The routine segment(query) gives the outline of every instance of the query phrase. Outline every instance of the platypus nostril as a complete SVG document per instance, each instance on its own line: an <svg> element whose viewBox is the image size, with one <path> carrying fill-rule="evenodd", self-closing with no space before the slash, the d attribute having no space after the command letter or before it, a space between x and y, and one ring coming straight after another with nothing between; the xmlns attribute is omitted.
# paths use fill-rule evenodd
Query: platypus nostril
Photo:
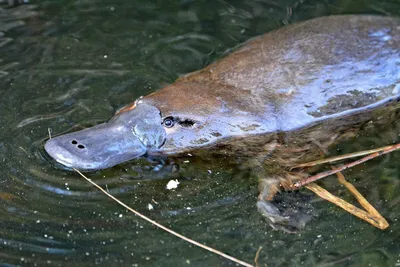
<svg viewBox="0 0 400 267"><path fill-rule="evenodd" d="M71 144L76 145L78 145L76 146L80 149L84 149L86 147L84 145L80 144L78 144L78 141L74 140L73 141L72 139Z"/></svg>

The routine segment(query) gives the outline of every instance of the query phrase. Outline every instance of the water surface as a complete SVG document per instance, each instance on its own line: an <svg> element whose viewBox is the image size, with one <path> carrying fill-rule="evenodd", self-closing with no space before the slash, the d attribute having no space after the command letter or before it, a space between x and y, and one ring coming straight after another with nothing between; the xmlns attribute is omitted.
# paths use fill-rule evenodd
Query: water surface
<svg viewBox="0 0 400 267"><path fill-rule="evenodd" d="M400 16L400 1L266 1L258 0L236 1L151 1L145 0L125 1L89 0L61 1L37 1L11 8L2 5L0 16L0 30L5 34L0 40L0 112L1 116L0 135L0 266L7 266L235 266L230 262L189 244L161 231L127 212L77 175L55 164L46 156L43 147L50 130L53 135L72 131L108 120L118 108L173 81L181 75L201 68L227 53L230 49L250 38L287 24L323 15L352 13ZM400 266L400 208L399 151L353 169L344 173L392 225L387 231L380 231L307 192L282 196L293 201L308 199L315 216L302 232L291 235L272 230L256 210L257 178L224 164L224 159L215 159L209 162L199 162L189 157L178 172L169 169L155 170L153 165L143 160L127 163L111 169L88 174L95 181L129 205L174 230L248 262L253 262L256 251L261 247L259 266ZM400 123L394 122L379 131L333 147L331 155L378 147L399 141ZM324 183L333 192L351 200L349 194L337 184L335 178L327 178ZM181 181L177 190L166 190L165 186L171 178Z"/></svg>

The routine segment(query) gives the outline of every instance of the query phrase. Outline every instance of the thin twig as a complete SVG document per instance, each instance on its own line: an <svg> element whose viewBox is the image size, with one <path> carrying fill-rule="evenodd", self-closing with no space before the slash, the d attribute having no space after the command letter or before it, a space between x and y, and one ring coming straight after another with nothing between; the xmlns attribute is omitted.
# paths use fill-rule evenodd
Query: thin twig
<svg viewBox="0 0 400 267"><path fill-rule="evenodd" d="M393 145L387 146L386 146L378 148L367 150L355 152L328 158L309 162L300 164L291 168L291 170L299 168L310 167L326 163L331 163L342 160L357 157L368 155L377 152L384 151L385 149L389 149L394 146Z"/></svg>
<svg viewBox="0 0 400 267"><path fill-rule="evenodd" d="M355 161L333 169L328 171L322 172L299 181L294 184L293 187L298 188L299 188L306 185L311 183L328 176L339 172L355 166L380 156L394 151L400 149L400 144L396 144L396 145L389 146L384 149L384 150L377 152L371 154L365 157Z"/></svg>
<svg viewBox="0 0 400 267"><path fill-rule="evenodd" d="M338 181L342 184L351 192L362 207L370 214L382 221L382 227L383 225L385 229L386 228L390 225L388 223L382 216L365 198L354 186L354 185L347 181L346 180L344 176L340 171L336 174L338 178Z"/></svg>
<svg viewBox="0 0 400 267"><path fill-rule="evenodd" d="M386 229L389 225L385 219L378 213L379 216L375 216L375 214L371 214L357 207L332 194L320 186L314 183L311 183L305 186L306 188L312 191L320 197L340 207L346 211L357 217L361 219L382 230Z"/></svg>
<svg viewBox="0 0 400 267"><path fill-rule="evenodd" d="M212 248L193 240L182 235L164 226L149 218L135 210L131 208L127 205L110 194L101 187L81 173L80 171L74 168L74 170L90 183L93 185L109 197L125 208L132 212L141 218L145 220L163 230L169 233L190 243L194 245L202 248L223 257L243 266L252 267L253 267L253 265L237 259L224 253Z"/></svg>
<svg viewBox="0 0 400 267"><path fill-rule="evenodd" d="M261 246L260 246L257 251L255 255L254 262L256 267L259 267L258 261L260 253L263 247Z"/></svg>
<svg viewBox="0 0 400 267"><path fill-rule="evenodd" d="M50 140L52 138L51 134L51 130L52 129L48 128L48 135Z"/></svg>

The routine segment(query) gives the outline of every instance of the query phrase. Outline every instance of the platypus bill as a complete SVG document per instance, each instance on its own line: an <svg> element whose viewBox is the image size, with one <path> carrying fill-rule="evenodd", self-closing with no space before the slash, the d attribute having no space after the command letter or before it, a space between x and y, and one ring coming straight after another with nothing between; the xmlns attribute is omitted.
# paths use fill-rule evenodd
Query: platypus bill
<svg viewBox="0 0 400 267"><path fill-rule="evenodd" d="M284 27L251 40L228 56L199 71L182 77L174 83L140 99L120 110L109 122L77 132L52 138L45 145L46 152L57 161L65 166L82 170L104 169L138 157L164 155L175 156L185 152L210 151L236 157L247 157L258 163L257 174L260 179L260 193L258 207L274 227L290 224L297 229L302 223L281 214L270 201L281 185L289 184L306 176L287 172L290 167L315 158L333 142L348 136L349 128L353 133L362 128L366 121L383 124L392 119L396 119L399 110L400 84L400 20L395 18L361 15L343 15L318 18ZM380 116L388 109L394 116Z"/></svg>

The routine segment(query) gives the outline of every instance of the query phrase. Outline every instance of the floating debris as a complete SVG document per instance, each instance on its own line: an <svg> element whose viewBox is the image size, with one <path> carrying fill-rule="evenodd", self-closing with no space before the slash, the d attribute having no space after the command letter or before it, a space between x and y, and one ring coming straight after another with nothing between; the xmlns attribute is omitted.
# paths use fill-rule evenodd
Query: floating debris
<svg viewBox="0 0 400 267"><path fill-rule="evenodd" d="M179 184L180 184L178 180L170 180L166 186L166 187L168 190L175 189L177 188Z"/></svg>

